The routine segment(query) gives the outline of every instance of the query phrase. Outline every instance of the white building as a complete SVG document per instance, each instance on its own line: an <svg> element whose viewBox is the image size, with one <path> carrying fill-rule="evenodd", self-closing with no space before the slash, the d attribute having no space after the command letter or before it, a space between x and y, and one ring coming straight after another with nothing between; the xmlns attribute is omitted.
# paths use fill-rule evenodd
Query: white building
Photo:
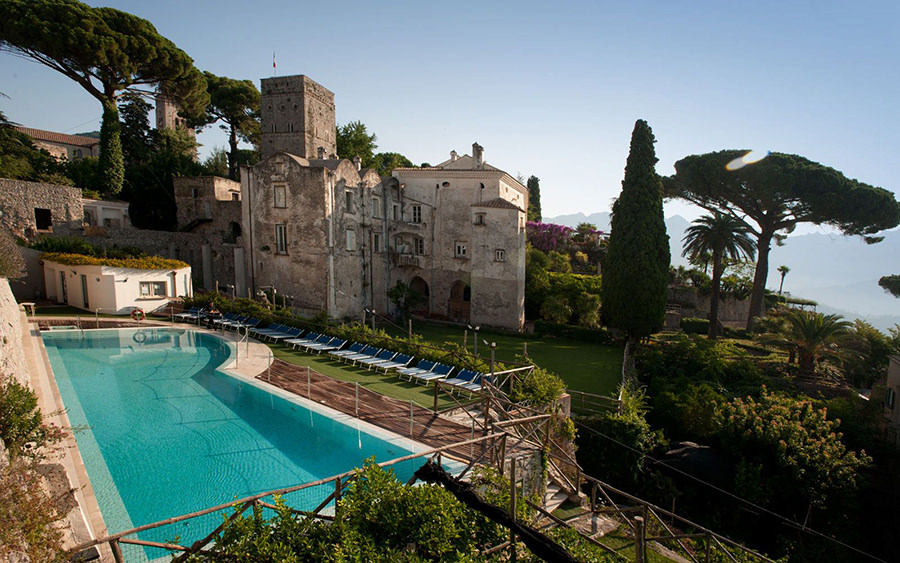
<svg viewBox="0 0 900 563"><path fill-rule="evenodd" d="M169 299L192 296L191 268L185 264L174 260L167 260L174 268L157 270L105 265L98 259L96 264L70 264L58 255L45 254L42 258L46 298L80 309L107 314L128 314L137 308L150 312L166 304ZM113 263L127 262L120 260Z"/></svg>

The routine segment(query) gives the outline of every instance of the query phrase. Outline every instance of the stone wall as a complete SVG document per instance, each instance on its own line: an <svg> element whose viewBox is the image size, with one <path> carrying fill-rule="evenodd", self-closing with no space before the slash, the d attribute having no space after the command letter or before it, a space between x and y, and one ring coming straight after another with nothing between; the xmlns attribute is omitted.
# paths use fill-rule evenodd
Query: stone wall
<svg viewBox="0 0 900 563"><path fill-rule="evenodd" d="M5 278L0 278L0 374L10 375L14 377L23 385L27 385L28 381L22 339L22 315L19 307L13 295L8 282Z"/></svg>
<svg viewBox="0 0 900 563"><path fill-rule="evenodd" d="M14 236L32 241L39 234L51 233L59 235L67 235L82 228L83 220L83 204L80 189L76 187L5 179L0 179L0 226L11 232ZM37 228L40 220L48 220L53 224L48 228Z"/></svg>
<svg viewBox="0 0 900 563"><path fill-rule="evenodd" d="M710 295L699 295L695 289L679 287L677 288L669 288L669 304L680 306L681 318L699 318L706 319L709 313ZM735 328L745 327L749 313L749 299L740 300L730 297L720 297L719 306L719 320L725 326ZM665 327L669 328L669 318Z"/></svg>

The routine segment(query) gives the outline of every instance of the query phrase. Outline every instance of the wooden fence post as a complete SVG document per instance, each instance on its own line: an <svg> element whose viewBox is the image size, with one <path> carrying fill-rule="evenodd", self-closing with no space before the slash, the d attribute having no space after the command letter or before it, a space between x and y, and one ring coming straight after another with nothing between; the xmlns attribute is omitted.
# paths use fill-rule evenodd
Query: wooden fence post
<svg viewBox="0 0 900 563"><path fill-rule="evenodd" d="M118 539L110 541L110 546L116 563L124 563L124 559Z"/></svg>
<svg viewBox="0 0 900 563"><path fill-rule="evenodd" d="M634 519L635 555L635 563L644 563L645 559L644 542L645 544L645 523L644 518L640 516L636 516Z"/></svg>
<svg viewBox="0 0 900 563"><path fill-rule="evenodd" d="M510 517L514 523L516 519L517 508L516 506L517 500L517 491L516 487L517 475L517 462L516 458L511 459L510 476ZM509 538L510 544L510 561L515 562L517 560L516 537L512 527L510 530Z"/></svg>

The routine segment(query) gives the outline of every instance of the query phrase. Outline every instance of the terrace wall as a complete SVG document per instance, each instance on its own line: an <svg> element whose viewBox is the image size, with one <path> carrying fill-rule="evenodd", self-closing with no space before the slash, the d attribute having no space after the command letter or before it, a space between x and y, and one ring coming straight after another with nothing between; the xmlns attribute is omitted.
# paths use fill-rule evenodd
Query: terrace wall
<svg viewBox="0 0 900 563"><path fill-rule="evenodd" d="M27 373L22 339L24 316L12 293L8 280L0 277L0 374L10 375L23 385L27 385L29 380Z"/></svg>

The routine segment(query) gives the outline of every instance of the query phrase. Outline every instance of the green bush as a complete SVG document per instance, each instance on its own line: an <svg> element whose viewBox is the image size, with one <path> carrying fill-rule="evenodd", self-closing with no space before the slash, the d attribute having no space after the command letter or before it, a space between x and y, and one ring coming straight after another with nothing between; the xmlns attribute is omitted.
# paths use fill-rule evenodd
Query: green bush
<svg viewBox="0 0 900 563"><path fill-rule="evenodd" d="M682 318L680 326L685 333L690 334L699 334L703 335L708 334L709 328L709 320L697 318Z"/></svg>
<svg viewBox="0 0 900 563"><path fill-rule="evenodd" d="M0 375L0 437L6 445L12 457L23 455L34 456L38 455L38 448L44 444L52 435L51 428L43 425L42 415L37 406L37 397L31 389L21 384L12 377Z"/></svg>
<svg viewBox="0 0 900 563"><path fill-rule="evenodd" d="M551 322L543 320L535 320L534 325L535 333L541 336L552 336L598 344L605 344L612 343L613 340L607 331L601 328L589 328Z"/></svg>

